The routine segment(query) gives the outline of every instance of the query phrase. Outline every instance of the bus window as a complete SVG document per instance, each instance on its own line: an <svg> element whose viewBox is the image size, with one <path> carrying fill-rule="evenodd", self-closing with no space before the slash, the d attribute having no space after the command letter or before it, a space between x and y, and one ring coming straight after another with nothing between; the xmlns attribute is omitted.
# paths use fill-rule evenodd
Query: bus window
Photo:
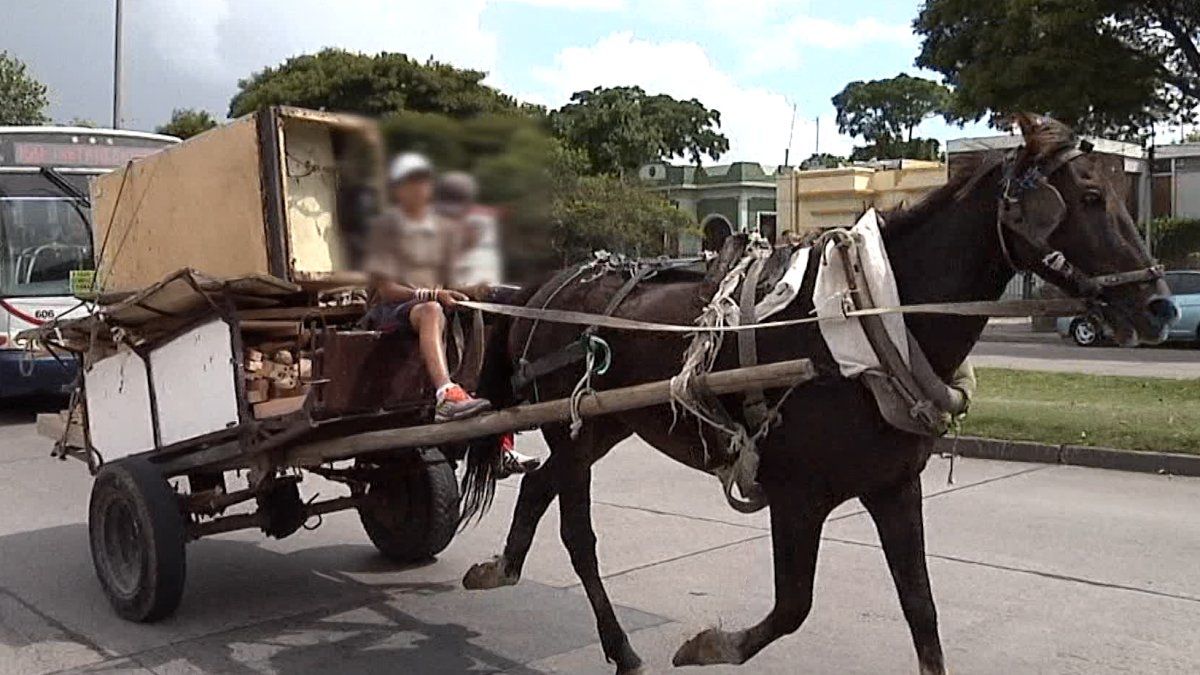
<svg viewBox="0 0 1200 675"><path fill-rule="evenodd" d="M15 176L0 177L0 297L51 296L69 295L69 275L72 270L92 268L91 236L85 217L87 210L41 176L21 176L20 185L11 185Z"/></svg>

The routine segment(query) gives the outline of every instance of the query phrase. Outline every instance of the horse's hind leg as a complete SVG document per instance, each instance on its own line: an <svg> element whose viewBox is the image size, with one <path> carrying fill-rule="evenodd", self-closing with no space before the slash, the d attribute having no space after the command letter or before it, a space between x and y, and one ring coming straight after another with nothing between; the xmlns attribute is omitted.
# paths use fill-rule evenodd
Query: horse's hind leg
<svg viewBox="0 0 1200 675"><path fill-rule="evenodd" d="M538 524L557 493L555 474L559 463L555 455L551 455L540 469L522 477L517 501L503 554L497 558L473 565L463 578L463 587L474 590L495 588L515 584L519 579Z"/></svg>
<svg viewBox="0 0 1200 675"><path fill-rule="evenodd" d="M921 675L944 675L946 670L938 631L936 609L932 595L925 558L921 486L919 476L915 474L897 484L872 493L860 498L875 522L886 558L898 592L902 609L909 626L917 653Z"/></svg>
<svg viewBox="0 0 1200 675"><path fill-rule="evenodd" d="M673 659L674 665L742 664L776 639L799 629L811 609L814 579L821 532L825 520L833 506L832 500L814 497L799 486L792 485L788 490L769 490L775 585L775 605L768 615L756 625L743 631L728 632L713 628L704 631L687 641L676 653Z"/></svg>

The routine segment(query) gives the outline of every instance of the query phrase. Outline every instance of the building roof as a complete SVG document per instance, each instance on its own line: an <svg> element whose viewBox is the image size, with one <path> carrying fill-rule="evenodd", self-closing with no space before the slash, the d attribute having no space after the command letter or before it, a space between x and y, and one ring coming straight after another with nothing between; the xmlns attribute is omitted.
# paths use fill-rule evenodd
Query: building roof
<svg viewBox="0 0 1200 675"><path fill-rule="evenodd" d="M1006 150L1018 147L1023 144L1023 138L1019 135L998 135L985 137L954 139L947 142L947 154L954 154L996 150ZM1141 146L1131 143L1088 136L1084 138L1093 144L1095 150L1107 154L1120 156L1133 159L1145 159L1145 151Z"/></svg>
<svg viewBox="0 0 1200 675"><path fill-rule="evenodd" d="M777 167L765 167L755 162L735 162L730 164L697 167L692 165L673 165L660 163L644 165L639 171L639 177L644 184L650 187L673 188L698 188L719 185L752 184L765 184L773 187Z"/></svg>

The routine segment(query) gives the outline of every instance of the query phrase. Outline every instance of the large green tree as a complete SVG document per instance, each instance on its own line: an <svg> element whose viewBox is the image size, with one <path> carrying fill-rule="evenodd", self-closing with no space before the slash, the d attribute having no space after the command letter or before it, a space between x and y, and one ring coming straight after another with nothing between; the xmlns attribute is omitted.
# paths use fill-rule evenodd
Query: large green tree
<svg viewBox="0 0 1200 675"><path fill-rule="evenodd" d="M335 49L325 49L318 53L292 57L279 66L267 68L238 83L239 91L230 102L229 117L237 117L269 105L289 105L378 116L399 111L432 112L461 117L518 108L515 99L483 84L486 73L457 67L431 60L421 63L403 54L386 52L370 55Z"/></svg>
<svg viewBox="0 0 1200 675"><path fill-rule="evenodd" d="M946 115L951 95L950 89L938 82L901 73L894 78L851 82L831 100L838 114L836 120L840 132L852 136L862 137L868 145L854 149L851 159L883 159L906 158L933 159L937 157L938 145L935 140L914 138L914 131L926 119L939 115Z"/></svg>
<svg viewBox="0 0 1200 675"><path fill-rule="evenodd" d="M1135 136L1153 120L1187 119L1200 100L1200 3L1196 0L961 0L926 0L913 26L924 42L916 64L942 73L954 88L953 110L961 120L977 120L991 115L994 124L1016 111L1029 110L1048 113L1086 132Z"/></svg>
<svg viewBox="0 0 1200 675"><path fill-rule="evenodd" d="M729 149L729 141L719 130L721 114L694 99L682 101L663 94L649 96L641 87L601 87L575 93L568 104L549 114L554 132L569 146L582 151L594 173L622 175L646 163L680 156L698 164L704 156L716 160Z"/></svg>
<svg viewBox="0 0 1200 675"><path fill-rule="evenodd" d="M48 107L47 88L28 73L26 64L4 51L0 51L0 125L35 125L50 122L46 112Z"/></svg>
<svg viewBox="0 0 1200 675"><path fill-rule="evenodd" d="M170 121L156 128L157 133L174 136L185 140L217 126L217 122L207 111L188 108L173 110Z"/></svg>

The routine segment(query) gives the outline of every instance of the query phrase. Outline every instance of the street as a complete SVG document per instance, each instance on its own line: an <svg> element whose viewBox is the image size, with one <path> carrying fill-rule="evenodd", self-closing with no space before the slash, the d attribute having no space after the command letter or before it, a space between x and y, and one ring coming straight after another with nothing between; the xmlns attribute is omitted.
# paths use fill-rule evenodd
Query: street
<svg viewBox="0 0 1200 675"><path fill-rule="evenodd" d="M1084 348L1051 337L1039 342L1016 342L980 341L970 357L976 367L992 367L1059 372L1072 372L1099 375L1115 375L1188 379L1200 378L1200 351L1191 345L1173 344L1168 347L1139 348L1129 349L1105 346Z"/></svg>
<svg viewBox="0 0 1200 675"><path fill-rule="evenodd" d="M189 583L178 615L157 625L132 625L113 616L92 573L85 526L89 479L82 464L48 459L48 444L33 434L31 409L0 412L0 633L0 673L42 673L76 669L130 673L262 672L535 673L607 673L590 610L558 539L555 509L545 518L519 586L486 592L465 592L458 583L466 568L498 552L515 495L515 480L502 485L491 516L459 537L435 563L397 570L377 556L352 512L326 517L321 527L278 542L250 532L218 536L189 546ZM935 459L925 473L929 561L948 664L957 673L1192 673L1200 671L1200 521L1200 480L1074 468L959 459L955 485L947 485L947 461ZM682 641L706 626L740 627L759 620L772 604L772 580L766 513L741 517L725 505L714 480L677 466L638 442L625 442L598 466L593 490L601 567L624 626L652 673L670 670L670 657ZM778 673L915 673L915 656L872 525L856 502L839 507L826 527L813 611L800 632L776 642L743 668L715 668L705 672ZM525 433L520 442L527 451L544 452L537 437ZM329 496L337 487L306 483L306 494Z"/></svg>

